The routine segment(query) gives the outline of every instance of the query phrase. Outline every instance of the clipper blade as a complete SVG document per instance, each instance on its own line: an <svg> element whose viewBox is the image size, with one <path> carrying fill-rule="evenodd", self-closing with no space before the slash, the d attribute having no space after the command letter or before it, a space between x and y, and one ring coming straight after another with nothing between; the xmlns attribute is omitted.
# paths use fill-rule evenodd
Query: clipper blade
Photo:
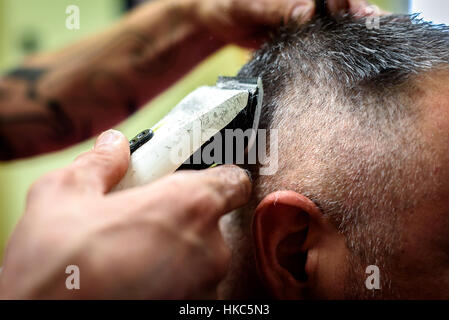
<svg viewBox="0 0 449 320"><path fill-rule="evenodd" d="M247 153L254 145L256 141L263 98L263 86L261 78L223 77L219 77L215 87L224 90L240 90L248 92L248 99L246 107L225 127L218 132L217 134L204 144L179 168L182 169L203 169L211 166L205 162L194 164L194 159L203 159L198 153L202 153L206 146L216 139L216 135L221 135L222 147L222 161L215 164L244 164L235 162L243 155L237 155L237 151L234 140L232 143L232 150L227 150L224 140L226 134L226 130L235 130L240 129L244 134L249 132L249 136L246 136L244 142L244 153L243 157L246 157ZM232 157L228 154L232 151Z"/></svg>

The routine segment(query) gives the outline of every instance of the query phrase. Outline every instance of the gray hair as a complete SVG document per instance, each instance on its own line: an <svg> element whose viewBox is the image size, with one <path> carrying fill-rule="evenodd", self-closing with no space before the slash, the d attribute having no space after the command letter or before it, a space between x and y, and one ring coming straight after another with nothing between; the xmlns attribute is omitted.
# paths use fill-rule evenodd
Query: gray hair
<svg viewBox="0 0 449 320"><path fill-rule="evenodd" d="M449 27L425 22L414 16L393 16L381 17L379 29L368 29L364 21L345 16L315 20L304 26L287 26L280 29L267 44L254 54L253 59L238 74L245 77L262 76L265 88L265 93L261 128L279 128L279 172L273 177L257 177L257 170L251 170L255 176L255 204L272 191L283 189L296 190L312 199L346 237L348 247L353 254L350 260L353 274L351 281L360 281L356 284L348 284L348 297L359 294L353 285L364 288L362 278L355 280L355 274L360 274L362 266L374 265L389 269L400 245L400 233L397 228L400 223L400 212L416 209L424 199L431 197L438 183L432 169L438 165L434 150L423 139L417 125L422 110L415 105L414 94L420 90L417 78L426 72L448 67L449 61ZM392 289L391 279L384 277L382 287ZM249 219L241 218L242 223L247 228Z"/></svg>

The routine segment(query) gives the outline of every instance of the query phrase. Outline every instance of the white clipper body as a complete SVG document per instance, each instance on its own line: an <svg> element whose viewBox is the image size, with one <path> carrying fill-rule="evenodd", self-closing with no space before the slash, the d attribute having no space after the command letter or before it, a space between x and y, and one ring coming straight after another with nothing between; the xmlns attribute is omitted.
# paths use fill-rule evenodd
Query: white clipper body
<svg viewBox="0 0 449 320"><path fill-rule="evenodd" d="M113 191L126 189L147 184L163 176L174 172L199 148L217 133L224 128L242 112L249 104L251 90L259 90L259 97L257 101L256 116L253 126L257 130L260 113L262 90L261 80L257 79L251 83L242 83L242 80L233 80L239 78L220 78L216 86L206 86L198 88L186 97L168 114L153 127L154 135L146 142L141 145L132 153L129 167L124 177Z"/></svg>

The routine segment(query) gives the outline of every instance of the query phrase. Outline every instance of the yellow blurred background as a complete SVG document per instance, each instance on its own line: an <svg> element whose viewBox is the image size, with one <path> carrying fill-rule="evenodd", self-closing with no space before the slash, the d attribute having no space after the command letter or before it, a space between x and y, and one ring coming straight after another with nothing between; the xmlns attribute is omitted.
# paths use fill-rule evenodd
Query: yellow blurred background
<svg viewBox="0 0 449 320"><path fill-rule="evenodd" d="M0 73L7 71L17 65L28 54L38 51L49 50L61 47L92 33L102 30L122 16L132 1L122 0L0 0ZM7 239L24 210L24 203L27 191L32 182L48 171L65 166L79 154L91 148L94 140L91 139L75 146L53 153L24 160L0 163L0 264ZM132 137L141 130L149 128L191 91L200 85L213 84L219 75L235 75L240 68L250 57L250 52L230 45L210 57L184 78L125 121L116 127L128 137ZM65 29L66 7L73 4L80 8L80 30ZM379 5L382 9L394 12L408 12L408 0L378 0L370 2Z"/></svg>

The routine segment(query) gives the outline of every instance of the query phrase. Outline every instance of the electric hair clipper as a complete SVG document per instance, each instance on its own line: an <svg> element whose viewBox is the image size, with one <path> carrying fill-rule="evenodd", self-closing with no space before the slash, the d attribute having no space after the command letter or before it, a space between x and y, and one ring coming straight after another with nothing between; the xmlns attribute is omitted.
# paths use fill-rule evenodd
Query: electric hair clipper
<svg viewBox="0 0 449 320"><path fill-rule="evenodd" d="M204 86L195 90L187 96L153 127L142 132L130 141L131 161L127 172L124 177L114 190L126 189L147 184L163 176L174 172L179 169L202 169L215 164L208 163L201 158L201 153L218 135L223 134L226 129L239 129L243 131L251 129L250 134L245 143L245 152L254 146L258 128L263 96L263 87L261 78L220 77L215 86Z"/></svg>

